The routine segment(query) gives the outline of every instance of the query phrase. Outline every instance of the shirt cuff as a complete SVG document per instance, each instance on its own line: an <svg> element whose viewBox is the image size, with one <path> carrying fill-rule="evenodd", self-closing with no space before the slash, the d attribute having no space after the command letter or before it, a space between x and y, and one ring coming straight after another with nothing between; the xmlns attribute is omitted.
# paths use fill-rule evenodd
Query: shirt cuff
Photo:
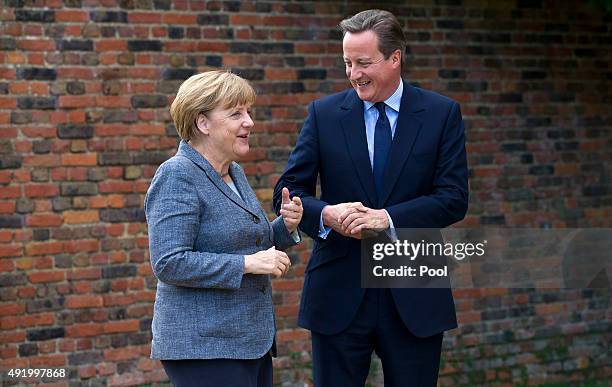
<svg viewBox="0 0 612 387"><path fill-rule="evenodd" d="M397 233L394 226L393 222L389 214L386 209L383 209L385 212L387 216L389 223L389 228L385 230L386 234L391 240L392 241L396 241L398 240Z"/></svg>
<svg viewBox="0 0 612 387"><path fill-rule="evenodd" d="M296 244L300 242L301 242L301 238L300 233L296 230L291 233L290 234L290 235L293 239Z"/></svg>
<svg viewBox="0 0 612 387"><path fill-rule="evenodd" d="M320 221L318 238L326 239L331 230L331 227L325 226L324 227L323 220L323 215L321 210Z"/></svg>

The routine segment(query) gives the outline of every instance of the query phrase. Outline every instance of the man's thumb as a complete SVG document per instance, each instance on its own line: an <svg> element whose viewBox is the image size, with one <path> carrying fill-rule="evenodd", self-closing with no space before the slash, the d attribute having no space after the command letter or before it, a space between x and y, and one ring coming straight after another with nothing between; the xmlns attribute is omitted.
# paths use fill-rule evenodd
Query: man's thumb
<svg viewBox="0 0 612 387"><path fill-rule="evenodd" d="M287 204L290 202L289 191L285 186L282 190L282 204Z"/></svg>

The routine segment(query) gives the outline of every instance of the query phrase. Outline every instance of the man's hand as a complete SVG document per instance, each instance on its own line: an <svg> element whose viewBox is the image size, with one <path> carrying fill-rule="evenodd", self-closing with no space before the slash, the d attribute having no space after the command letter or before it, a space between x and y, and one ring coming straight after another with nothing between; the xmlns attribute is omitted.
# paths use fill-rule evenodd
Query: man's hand
<svg viewBox="0 0 612 387"><path fill-rule="evenodd" d="M303 209L301 200L298 196L294 196L291 200L290 198L289 191L285 186L282 190L282 203L280 213L282 216L286 227L289 232L292 233L296 230L302 218L303 213Z"/></svg>
<svg viewBox="0 0 612 387"><path fill-rule="evenodd" d="M381 209L372 209L364 206L360 203L352 203L353 205L346 207L338 217L337 222L340 223L342 232L349 236L360 235L367 231L372 231L377 233L388 229L390 226L386 211Z"/></svg>
<svg viewBox="0 0 612 387"><path fill-rule="evenodd" d="M343 231L341 222L339 222L339 218L341 214L352 207L362 206L361 202L351 202L347 203L342 203L335 205L328 205L324 207L322 212L324 225L330 227L335 231L343 235L348 237L352 237L357 239L361 239L361 233L350 234Z"/></svg>

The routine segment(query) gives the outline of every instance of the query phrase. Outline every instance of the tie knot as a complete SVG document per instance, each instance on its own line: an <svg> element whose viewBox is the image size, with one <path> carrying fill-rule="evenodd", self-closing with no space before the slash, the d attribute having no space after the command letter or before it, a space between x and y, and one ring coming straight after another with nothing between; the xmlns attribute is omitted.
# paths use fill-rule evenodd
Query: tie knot
<svg viewBox="0 0 612 387"><path fill-rule="evenodd" d="M382 114L386 115L385 110L386 104L383 102L378 102L373 105L376 107L380 114Z"/></svg>

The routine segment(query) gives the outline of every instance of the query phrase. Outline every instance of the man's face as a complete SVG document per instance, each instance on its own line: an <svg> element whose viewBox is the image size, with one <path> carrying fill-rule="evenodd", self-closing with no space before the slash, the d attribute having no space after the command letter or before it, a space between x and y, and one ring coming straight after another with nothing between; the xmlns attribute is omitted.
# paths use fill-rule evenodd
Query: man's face
<svg viewBox="0 0 612 387"><path fill-rule="evenodd" d="M401 57L400 50L396 50L386 59L378 49L378 38L372 30L355 33L346 32L343 41L343 53L347 76L360 99L374 103L383 101L390 97L397 88L401 77Z"/></svg>

